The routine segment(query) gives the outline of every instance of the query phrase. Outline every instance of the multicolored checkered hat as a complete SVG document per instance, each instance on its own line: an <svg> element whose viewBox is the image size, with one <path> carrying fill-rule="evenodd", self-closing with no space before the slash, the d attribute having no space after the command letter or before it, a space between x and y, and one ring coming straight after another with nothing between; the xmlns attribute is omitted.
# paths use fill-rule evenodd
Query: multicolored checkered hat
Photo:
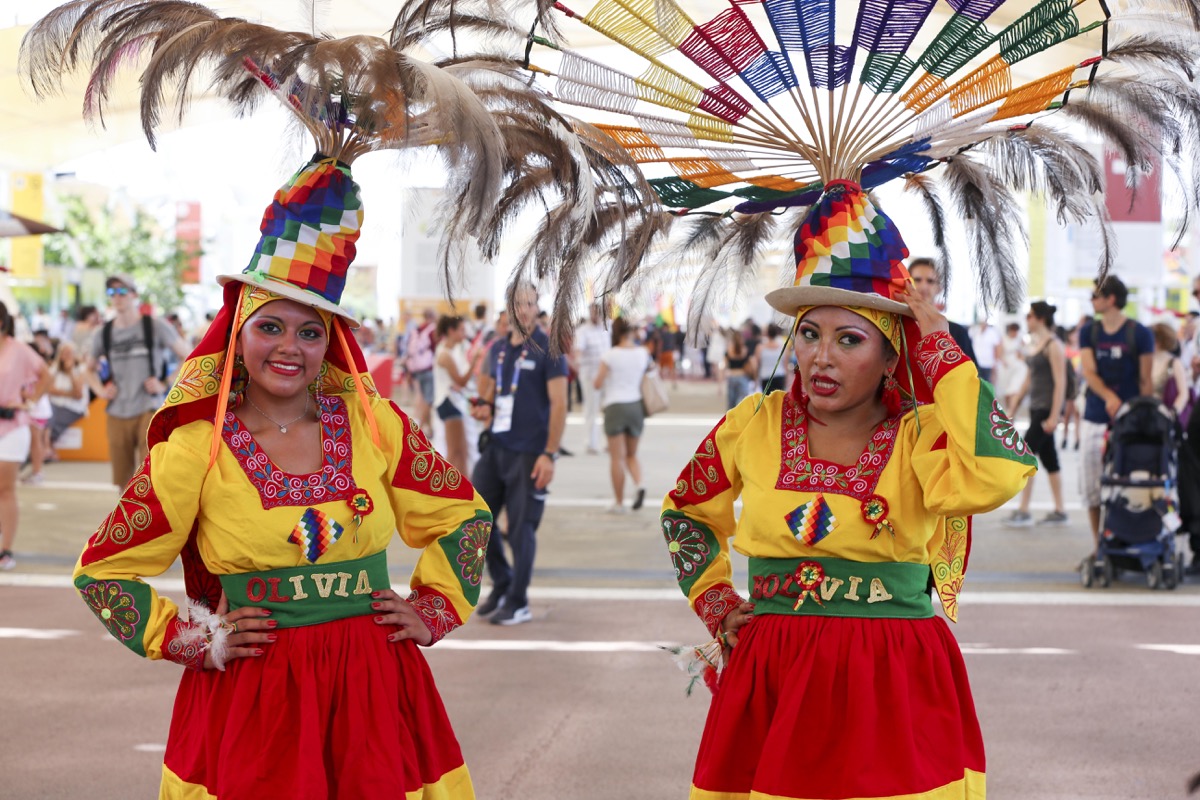
<svg viewBox="0 0 1200 800"><path fill-rule="evenodd" d="M276 192L273 201L263 215L260 240L247 268L241 274L220 276L217 281L223 285L231 281L240 281L341 316L354 326L359 323L339 305L349 267L356 254L355 243L360 234L363 212L358 186L352 178L349 166L330 158L316 156Z"/></svg>
<svg viewBox="0 0 1200 800"><path fill-rule="evenodd" d="M821 305L869 308L912 316L908 305L892 299L896 291L904 288L910 278L902 260L908 256L908 251L897 229L890 219L874 206L867 194L857 184L847 181L833 181L825 187L823 195L811 209L795 237L797 272L794 286L771 291L766 297L768 303L783 314L794 317L800 308Z"/></svg>

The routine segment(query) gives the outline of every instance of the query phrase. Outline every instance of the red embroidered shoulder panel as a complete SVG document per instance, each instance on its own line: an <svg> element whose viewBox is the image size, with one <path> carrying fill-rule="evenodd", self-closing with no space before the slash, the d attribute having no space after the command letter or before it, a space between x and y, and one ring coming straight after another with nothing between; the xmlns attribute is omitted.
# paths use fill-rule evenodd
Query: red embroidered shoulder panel
<svg viewBox="0 0 1200 800"><path fill-rule="evenodd" d="M712 587L701 594L695 601L695 611L708 629L711 635L716 636L720 629L720 625L724 618L744 601L731 585L722 583Z"/></svg>
<svg viewBox="0 0 1200 800"><path fill-rule="evenodd" d="M444 595L429 587L419 586L411 592L407 599L417 612L424 624L429 628L433 637L430 644L435 644L456 628L463 624L452 604Z"/></svg>
<svg viewBox="0 0 1200 800"><path fill-rule="evenodd" d="M670 492L669 496L677 509L687 505L697 505L712 499L731 487L731 483L726 474L715 442L718 431L725 422L723 417L704 439L677 479L675 489Z"/></svg>
<svg viewBox="0 0 1200 800"><path fill-rule="evenodd" d="M896 415L884 421L875 432L855 465L847 466L810 457L808 450L808 422L803 406L790 395L784 397L781 430L781 466L776 488L801 492L842 494L860 500L865 500L873 495L882 472L890 459L901 417Z"/></svg>
<svg viewBox="0 0 1200 800"><path fill-rule="evenodd" d="M393 487L415 491L430 496L469 500L474 497L474 488L461 472L447 461L434 449L416 423L405 414L392 401L391 406L403 423L404 433L399 463L391 481Z"/></svg>
<svg viewBox="0 0 1200 800"><path fill-rule="evenodd" d="M322 434L323 464L319 471L305 475L288 474L276 467L232 411L227 413L222 432L223 439L258 492L264 509L286 506L309 506L351 498L357 490L352 473L352 438L347 412L343 401L335 396L318 396Z"/></svg>
<svg viewBox="0 0 1200 800"><path fill-rule="evenodd" d="M917 344L917 363L921 372L931 389L935 389L938 381L945 375L965 361L967 357L948 331L938 331L921 338Z"/></svg>
<svg viewBox="0 0 1200 800"><path fill-rule="evenodd" d="M171 527L163 508L155 494L150 475L150 459L148 455L142 465L126 487L115 508L91 538L81 557L81 565L85 566L108 557L122 550L140 545L171 532Z"/></svg>

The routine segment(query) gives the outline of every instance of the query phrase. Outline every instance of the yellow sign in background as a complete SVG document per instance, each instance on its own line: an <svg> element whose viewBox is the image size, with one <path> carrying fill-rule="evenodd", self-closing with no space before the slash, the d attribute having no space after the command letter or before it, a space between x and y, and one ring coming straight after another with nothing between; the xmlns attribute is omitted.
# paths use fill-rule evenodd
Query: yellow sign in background
<svg viewBox="0 0 1200 800"><path fill-rule="evenodd" d="M38 221L43 221L45 207L43 175L35 172L13 172L11 176L11 209L13 213ZM11 238L11 267L12 275L17 278L38 279L42 278L43 250L40 236L23 236Z"/></svg>

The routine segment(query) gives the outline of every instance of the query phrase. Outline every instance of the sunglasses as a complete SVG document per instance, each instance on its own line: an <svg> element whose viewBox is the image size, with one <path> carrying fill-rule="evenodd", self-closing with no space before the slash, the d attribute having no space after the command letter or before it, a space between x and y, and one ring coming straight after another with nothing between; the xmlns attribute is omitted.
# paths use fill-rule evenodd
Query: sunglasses
<svg viewBox="0 0 1200 800"><path fill-rule="evenodd" d="M132 290L127 287L121 286L116 287L110 287L105 290L108 297L125 296L131 294Z"/></svg>

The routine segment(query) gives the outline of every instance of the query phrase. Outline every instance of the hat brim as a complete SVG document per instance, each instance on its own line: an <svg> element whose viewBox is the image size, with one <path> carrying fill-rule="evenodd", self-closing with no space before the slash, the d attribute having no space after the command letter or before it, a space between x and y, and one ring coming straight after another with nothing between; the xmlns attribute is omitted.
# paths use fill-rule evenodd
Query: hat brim
<svg viewBox="0 0 1200 800"><path fill-rule="evenodd" d="M289 299L342 317L351 328L359 328L359 321L338 305L315 293L299 288L293 284L266 276L260 280L243 273L217 276L217 283L222 286L235 281L262 288Z"/></svg>
<svg viewBox="0 0 1200 800"><path fill-rule="evenodd" d="M864 307L914 317L913 311L908 305L877 295L830 287L810 286L797 286L777 289L768 293L765 298L768 304L777 311L789 317L794 317L802 307L816 306Z"/></svg>

